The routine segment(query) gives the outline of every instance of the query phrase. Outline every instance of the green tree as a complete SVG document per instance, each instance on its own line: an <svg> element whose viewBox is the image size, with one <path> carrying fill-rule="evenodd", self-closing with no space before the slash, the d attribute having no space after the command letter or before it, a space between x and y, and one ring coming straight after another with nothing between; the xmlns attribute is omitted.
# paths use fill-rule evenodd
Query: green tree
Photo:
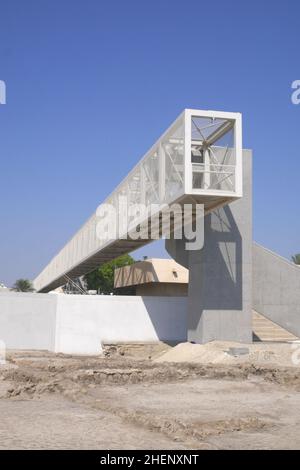
<svg viewBox="0 0 300 470"><path fill-rule="evenodd" d="M23 278L16 280L16 281L13 287L14 290L20 292L33 292L34 290L33 286L31 281L27 279L22 279Z"/></svg>
<svg viewBox="0 0 300 470"><path fill-rule="evenodd" d="M87 290L97 290L101 293L106 294L111 294L114 290L114 272L115 268L123 267L124 266L133 264L135 261L130 255L126 254L119 257L113 260L102 265L95 270L87 274L84 278L87 285Z"/></svg>
<svg viewBox="0 0 300 470"><path fill-rule="evenodd" d="M292 260L295 264L300 265L300 253L297 254L296 253L293 257L292 255Z"/></svg>

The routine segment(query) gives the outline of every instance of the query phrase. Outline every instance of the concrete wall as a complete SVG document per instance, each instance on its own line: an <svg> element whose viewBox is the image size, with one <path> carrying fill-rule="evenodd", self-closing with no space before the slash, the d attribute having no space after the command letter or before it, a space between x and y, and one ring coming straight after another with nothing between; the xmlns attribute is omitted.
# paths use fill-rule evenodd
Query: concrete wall
<svg viewBox="0 0 300 470"><path fill-rule="evenodd" d="M254 243L253 246L253 307L255 310L292 333L296 336L300 337L300 268L294 264L270 251L259 245Z"/></svg>
<svg viewBox="0 0 300 470"><path fill-rule="evenodd" d="M215 257L216 265L205 264L203 274L210 273L210 283L199 278L202 267L198 265L198 254L191 266L194 279L193 310L188 313L188 299L183 297L119 296L93 296L17 293L2 291L0 295L0 342L4 341L8 349L41 349L59 352L78 354L98 354L101 350L101 342L108 343L140 341L147 342L160 340L167 341L187 341L188 314L192 315L190 319L189 328L203 340L218 338L250 341L248 334L252 335L251 318L251 262L249 264L248 241L245 250L230 239L230 232L225 232L226 243L220 244L217 252L210 251L208 256ZM300 268L257 244L254 244L249 257L253 255L253 308L263 315L295 335L300 337ZM208 296L204 300L198 295L204 292ZM216 242L220 234L216 231ZM195 321L195 326L191 325L191 321ZM209 227L214 227L211 221Z"/></svg>
<svg viewBox="0 0 300 470"><path fill-rule="evenodd" d="M69 348L74 350L74 342L82 350L92 353L99 352L99 343L135 342L133 341L149 342L161 340L170 341L186 341L186 299L182 298L143 297L137 296L102 296L58 295L57 322L56 349L61 350L63 346L66 353Z"/></svg>
<svg viewBox="0 0 300 470"><path fill-rule="evenodd" d="M0 340L4 341L8 349L31 349L54 350L55 346L55 332L56 310L57 303L55 295L49 295L25 293L16 293L8 291L9 292L0 292Z"/></svg>
<svg viewBox="0 0 300 470"><path fill-rule="evenodd" d="M10 293L0 294L0 340L4 341L8 349L46 349L51 351L76 354L96 354L101 352L101 343L130 342L138 341L142 342L163 341L186 341L186 320L187 302L186 298L174 298L127 296L83 296L79 295Z"/></svg>

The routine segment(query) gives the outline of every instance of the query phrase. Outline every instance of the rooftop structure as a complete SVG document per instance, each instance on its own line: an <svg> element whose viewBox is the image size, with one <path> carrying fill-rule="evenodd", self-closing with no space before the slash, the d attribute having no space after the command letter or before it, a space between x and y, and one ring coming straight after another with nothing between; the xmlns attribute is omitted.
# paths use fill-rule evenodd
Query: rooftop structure
<svg viewBox="0 0 300 470"><path fill-rule="evenodd" d="M188 269L182 266L172 259L159 259L155 258L137 262L131 265L117 268L114 275L114 287L121 295L123 290L132 287L136 295L176 296L186 296L188 292L188 283L189 277Z"/></svg>

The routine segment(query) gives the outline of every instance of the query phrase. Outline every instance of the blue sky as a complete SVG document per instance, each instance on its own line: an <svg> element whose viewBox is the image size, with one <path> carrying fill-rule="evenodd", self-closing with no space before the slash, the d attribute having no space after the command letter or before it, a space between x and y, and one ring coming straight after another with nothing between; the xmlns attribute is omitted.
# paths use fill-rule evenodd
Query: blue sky
<svg viewBox="0 0 300 470"><path fill-rule="evenodd" d="M285 257L300 251L299 185L300 165L300 107L291 103L291 82L299 78L300 1L237 1L233 0L208 2L199 0L109 0L0 0L0 78L7 84L7 104L0 107L0 189L1 211L0 250L0 281L10 285L19 277L34 278L145 152L153 142L185 107L243 112L244 146L254 150L254 239ZM162 241L145 246L136 256L165 256Z"/></svg>

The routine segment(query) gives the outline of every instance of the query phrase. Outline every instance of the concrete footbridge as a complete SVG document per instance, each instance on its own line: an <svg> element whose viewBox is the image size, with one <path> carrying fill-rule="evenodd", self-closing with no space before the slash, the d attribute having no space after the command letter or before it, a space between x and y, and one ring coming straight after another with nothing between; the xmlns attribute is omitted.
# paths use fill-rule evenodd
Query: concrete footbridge
<svg viewBox="0 0 300 470"><path fill-rule="evenodd" d="M147 231L147 236L140 231L140 236L132 236L139 231L138 227L149 227L154 206L158 208L158 237L162 235L161 226L161 207L189 204L202 204L206 214L243 196L242 139L241 115L237 113L206 111L186 109L154 144L127 176L71 239L34 280L34 286L38 292L48 292L66 283L66 279L75 279L89 272L103 263L114 259L120 255L130 252L152 241ZM104 237L99 235L99 227L103 221L103 217L108 207L112 207L118 215L114 221L108 220L113 225L116 236ZM130 215L128 224L123 226L119 216L125 212ZM146 210L133 213L132 208L144 206Z"/></svg>

